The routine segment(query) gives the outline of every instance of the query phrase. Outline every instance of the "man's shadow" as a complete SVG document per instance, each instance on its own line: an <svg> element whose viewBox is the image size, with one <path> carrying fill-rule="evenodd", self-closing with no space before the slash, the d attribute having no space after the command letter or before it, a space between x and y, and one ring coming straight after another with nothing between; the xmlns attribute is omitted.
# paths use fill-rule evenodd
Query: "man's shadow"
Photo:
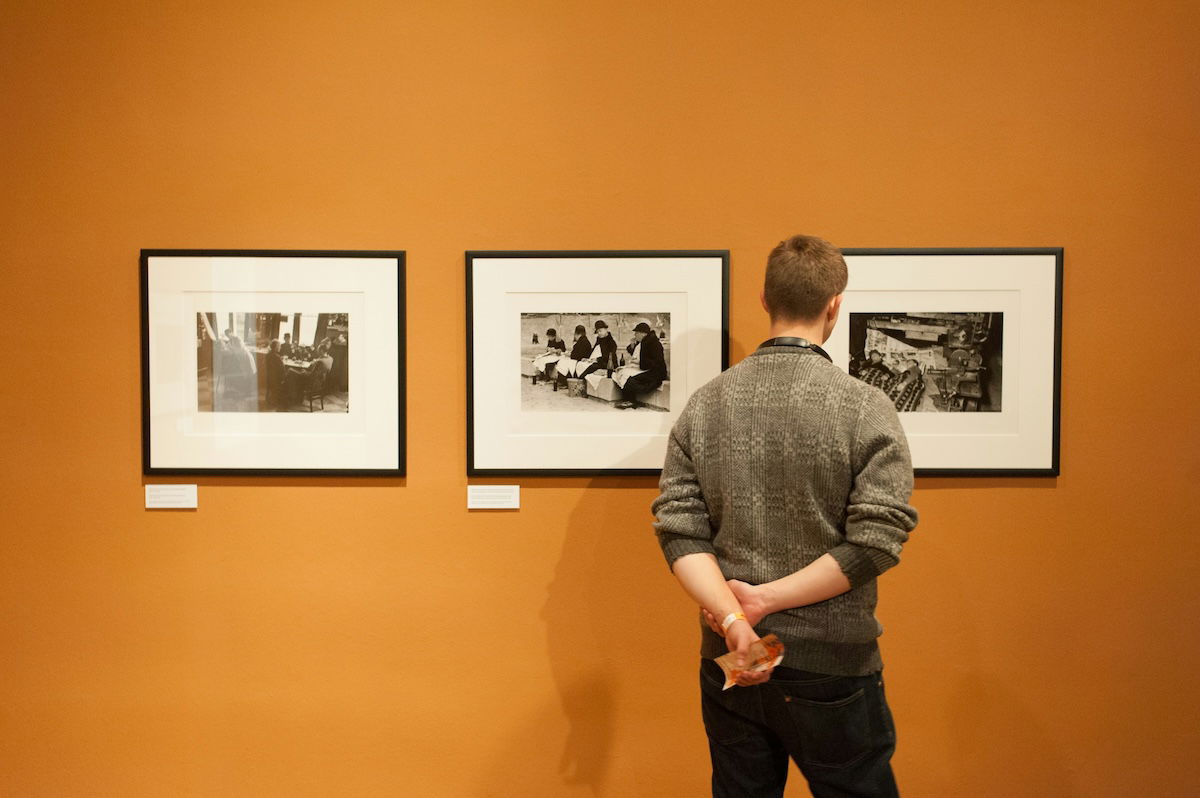
<svg viewBox="0 0 1200 798"><path fill-rule="evenodd" d="M655 477L601 477L591 481L569 518L562 552L541 615L545 624L549 662L569 728L556 769L565 783L602 788L610 764L618 695L626 691L632 673L643 671L647 656L653 656L655 585L671 587L653 536L649 508L657 481Z"/></svg>
<svg viewBox="0 0 1200 798"><path fill-rule="evenodd" d="M694 665L698 655L698 612L671 574L654 535L651 505L658 494L659 476L593 477L569 517L562 551L543 609L549 660L569 729L557 767L564 784L589 785L595 794L603 794L612 756L616 713L626 707L642 708L636 735L645 735L646 751L658 749L631 766L647 771L642 783L652 783L664 757L685 761L698 741L678 736L679 714L666 705L675 704L690 714L694 709ZM633 467L645 464L647 446L616 467ZM672 422L683 409L683 398L672 402ZM704 331L714 339L705 343L715 347L719 331ZM630 731L622 724L623 746Z"/></svg>
<svg viewBox="0 0 1200 798"><path fill-rule="evenodd" d="M695 716L698 612L673 578L654 536L651 505L658 493L658 476L601 476L581 480L577 478L539 480L523 486L527 491L580 489L576 505L564 509L561 551L539 617L545 627L546 657L559 701L528 708L522 731L499 755L505 772L514 758L527 762L523 768L530 791L557 783L565 794L609 795L631 783L661 784L664 762L685 763L705 756L702 730ZM616 468L644 468L649 448L659 449L662 444L649 442L624 462L610 464ZM620 778L613 779L613 762L620 762ZM696 771L698 783L707 783L707 772ZM688 724L689 734L680 734L680 723ZM565 737L557 730L566 721Z"/></svg>

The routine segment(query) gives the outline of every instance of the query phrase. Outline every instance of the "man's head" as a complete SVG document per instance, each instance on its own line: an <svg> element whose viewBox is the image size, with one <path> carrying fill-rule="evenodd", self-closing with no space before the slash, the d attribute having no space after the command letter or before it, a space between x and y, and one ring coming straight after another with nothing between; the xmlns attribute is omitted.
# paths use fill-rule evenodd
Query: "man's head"
<svg viewBox="0 0 1200 798"><path fill-rule="evenodd" d="M633 330L637 340L641 341L646 335L651 333L652 329L647 322L642 321L635 326Z"/></svg>
<svg viewBox="0 0 1200 798"><path fill-rule="evenodd" d="M546 335L548 339L553 340L557 337L556 329L552 328L546 329Z"/></svg>
<svg viewBox="0 0 1200 798"><path fill-rule="evenodd" d="M290 333L285 333L284 336L284 343L290 343L291 341L291 337L292 337Z"/></svg>
<svg viewBox="0 0 1200 798"><path fill-rule="evenodd" d="M277 340L272 340L269 345L269 351L272 353L278 353L280 349L280 342Z"/></svg>
<svg viewBox="0 0 1200 798"><path fill-rule="evenodd" d="M575 339L578 339L586 335L586 328L582 325L576 325L574 332Z"/></svg>
<svg viewBox="0 0 1200 798"><path fill-rule="evenodd" d="M821 324L826 328L826 336L832 329L848 279L846 263L840 251L826 240L810 236L798 235L779 243L770 254L767 265L762 299L773 323Z"/></svg>
<svg viewBox="0 0 1200 798"><path fill-rule="evenodd" d="M594 325L594 332L599 337L604 337L608 335L608 325L602 320L597 320Z"/></svg>

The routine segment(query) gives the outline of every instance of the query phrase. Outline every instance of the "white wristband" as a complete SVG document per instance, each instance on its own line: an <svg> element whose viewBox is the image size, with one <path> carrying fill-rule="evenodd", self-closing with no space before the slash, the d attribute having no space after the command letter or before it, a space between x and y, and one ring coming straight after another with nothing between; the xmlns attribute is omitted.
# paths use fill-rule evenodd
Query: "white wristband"
<svg viewBox="0 0 1200 798"><path fill-rule="evenodd" d="M734 613L731 613L726 616L721 623L721 628L723 633L726 632L731 625L738 620L746 621L746 616L741 612Z"/></svg>

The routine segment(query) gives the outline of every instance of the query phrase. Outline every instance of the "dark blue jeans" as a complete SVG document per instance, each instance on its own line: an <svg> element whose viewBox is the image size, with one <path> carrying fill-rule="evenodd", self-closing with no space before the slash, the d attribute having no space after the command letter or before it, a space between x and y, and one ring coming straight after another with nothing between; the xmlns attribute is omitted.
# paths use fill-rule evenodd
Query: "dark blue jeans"
<svg viewBox="0 0 1200 798"><path fill-rule="evenodd" d="M872 798L899 795L889 762L895 747L895 732L880 673L862 677L829 676L778 666L768 683L753 687L735 687L723 692L724 675L712 660L702 660L700 676L703 718L709 741L713 769L712 790L714 798L776 798L783 795L789 757L794 760L807 780L814 798Z"/></svg>

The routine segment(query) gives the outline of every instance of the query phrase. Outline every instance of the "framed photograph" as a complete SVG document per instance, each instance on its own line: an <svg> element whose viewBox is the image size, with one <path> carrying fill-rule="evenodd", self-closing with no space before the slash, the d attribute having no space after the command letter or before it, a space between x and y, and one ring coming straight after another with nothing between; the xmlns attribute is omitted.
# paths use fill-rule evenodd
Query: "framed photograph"
<svg viewBox="0 0 1200 798"><path fill-rule="evenodd" d="M893 401L906 431L917 476L1058 476L1062 278L1062 248L1015 248L1011 249L844 249L850 275L838 326L825 346L835 362L859 379L882 388Z"/></svg>
<svg viewBox="0 0 1200 798"><path fill-rule="evenodd" d="M661 472L669 431L692 393L728 365L728 251L578 251L466 252L468 369L468 474L473 475L653 475Z"/></svg>
<svg viewBox="0 0 1200 798"><path fill-rule="evenodd" d="M330 475L397 476L405 474L405 252L395 251L146 250L140 257L143 427L143 472L148 475Z"/></svg>

